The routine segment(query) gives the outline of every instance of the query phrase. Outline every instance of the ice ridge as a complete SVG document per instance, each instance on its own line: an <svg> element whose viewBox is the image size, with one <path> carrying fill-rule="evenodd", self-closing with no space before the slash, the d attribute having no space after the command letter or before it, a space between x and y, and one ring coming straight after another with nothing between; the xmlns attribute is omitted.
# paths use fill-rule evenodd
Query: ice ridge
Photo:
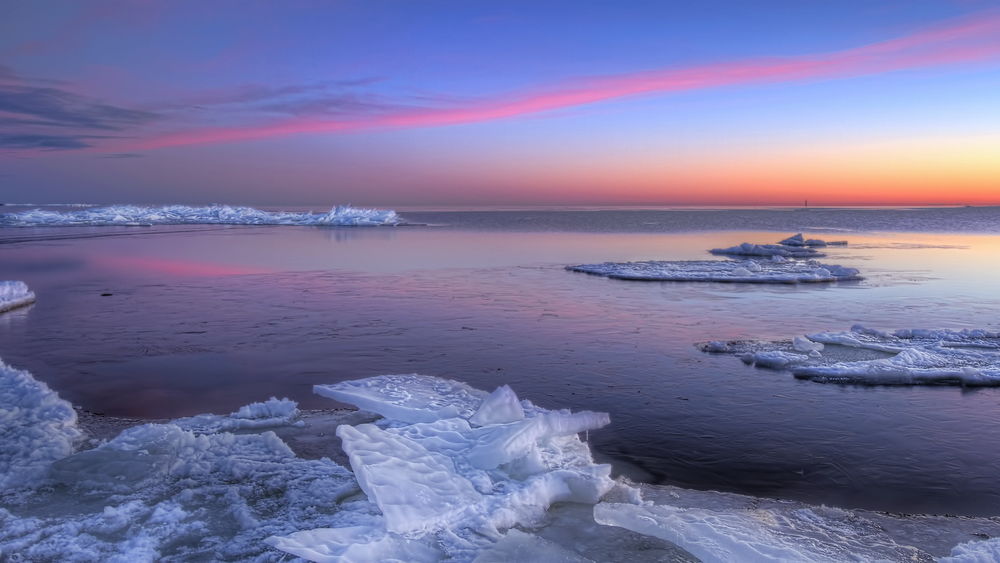
<svg viewBox="0 0 1000 563"><path fill-rule="evenodd" d="M35 294L31 291L25 283L21 281L0 281L0 313L31 304L35 302L36 298Z"/></svg>
<svg viewBox="0 0 1000 563"><path fill-rule="evenodd" d="M624 280L643 281L667 281L789 284L802 283L819 283L862 279L857 269L824 264L814 261L799 261L785 260L779 255L776 259L766 260L648 261L617 263L611 262L566 266L568 270Z"/></svg>

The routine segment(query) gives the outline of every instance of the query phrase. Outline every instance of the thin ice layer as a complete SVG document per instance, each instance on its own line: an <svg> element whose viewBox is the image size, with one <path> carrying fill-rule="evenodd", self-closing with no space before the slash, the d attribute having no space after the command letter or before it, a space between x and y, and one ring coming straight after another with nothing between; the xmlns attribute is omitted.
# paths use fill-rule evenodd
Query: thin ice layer
<svg viewBox="0 0 1000 563"><path fill-rule="evenodd" d="M34 303L36 299L35 295L23 281L0 281L0 313L24 306Z"/></svg>
<svg viewBox="0 0 1000 563"><path fill-rule="evenodd" d="M811 283L856 280L862 279L857 269L819 263L815 261L759 261L749 260L739 261L725 260L721 261L654 261L590 264L567 266L568 270L603 276L616 279L643 281L676 281L754 283Z"/></svg>
<svg viewBox="0 0 1000 563"><path fill-rule="evenodd" d="M151 207L128 205L109 206L63 211L36 209L14 213L0 213L0 226L115 226L203 224L258 225L337 226L364 226L397 225L403 221L393 210L359 208L346 205L336 206L326 213L266 211L248 207L221 205L198 207L175 205Z"/></svg>
<svg viewBox="0 0 1000 563"><path fill-rule="evenodd" d="M372 557L387 545L395 551L401 538L421 540L425 546L438 546L456 560L471 560L482 547L491 545L501 530L537 522L553 502L595 503L614 485L610 478L610 466L594 464L589 450L576 433L606 425L610 420L605 413L549 411L517 399L512 390L502 387L491 395L459 382L418 375L391 375L316 387L316 393L383 414L387 418L378 424L339 427L338 434L362 489L382 513L382 523L373 530L327 531L310 536L300 534L268 540L274 545L295 554L320 553L347 559L344 553L360 550L358 546L344 546L344 537L358 535L371 545ZM378 528L384 530L389 539L378 535Z"/></svg>
<svg viewBox="0 0 1000 563"><path fill-rule="evenodd" d="M760 256L764 257L779 256L789 258L817 258L825 256L825 255L812 248L804 246L786 246L774 244L764 244L762 245L745 242L732 247L711 249L710 253L719 255Z"/></svg>
<svg viewBox="0 0 1000 563"><path fill-rule="evenodd" d="M44 478L51 463L72 453L76 441L82 436L76 425L77 416L71 404L63 400L44 383L36 380L29 372L12 368L0 361L0 489L29 485Z"/></svg>

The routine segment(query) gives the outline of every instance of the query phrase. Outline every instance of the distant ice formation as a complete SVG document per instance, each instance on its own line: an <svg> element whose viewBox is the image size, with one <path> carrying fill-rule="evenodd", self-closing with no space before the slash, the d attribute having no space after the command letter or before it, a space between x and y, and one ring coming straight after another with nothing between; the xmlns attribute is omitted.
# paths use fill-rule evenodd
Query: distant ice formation
<svg viewBox="0 0 1000 563"><path fill-rule="evenodd" d="M802 262L785 260L777 255L776 259L760 261L750 260L736 261L732 260L716 261L649 261L616 263L612 262L567 266L568 270L603 276L616 279L644 281L683 281L749 283L812 283L857 280L862 279L857 269L823 264L813 261Z"/></svg>
<svg viewBox="0 0 1000 563"><path fill-rule="evenodd" d="M705 352L737 354L746 363L765 368L790 370L795 377L825 383L881 385L913 385L928 384L974 386L1000 386L1000 333L984 330L944 330L908 329L886 332L855 325L851 330L842 332L823 332L795 338L791 343L738 341L727 343L715 341L700 346Z"/></svg>
<svg viewBox="0 0 1000 563"><path fill-rule="evenodd" d="M761 256L765 257L778 256L792 258L818 258L826 256L812 248L805 246L786 246L779 244L756 244L745 242L742 244L726 248L718 248L709 250L710 253L718 255L753 256Z"/></svg>
<svg viewBox="0 0 1000 563"><path fill-rule="evenodd" d="M798 233L779 242L778 244L787 246L800 247L823 247L831 245L848 245L847 241L826 241L818 239L805 239L802 233Z"/></svg>
<svg viewBox="0 0 1000 563"><path fill-rule="evenodd" d="M23 281L0 281L0 313L24 306L34 303L36 299L35 295Z"/></svg>
<svg viewBox="0 0 1000 563"><path fill-rule="evenodd" d="M0 226L134 226L200 224L319 226L368 226L397 225L403 222L394 210L359 208L345 205L337 206L325 213L266 211L248 207L221 205L194 207L181 205L155 206L114 205L106 207L97 207L66 211L55 211L36 209L13 213L0 213Z"/></svg>

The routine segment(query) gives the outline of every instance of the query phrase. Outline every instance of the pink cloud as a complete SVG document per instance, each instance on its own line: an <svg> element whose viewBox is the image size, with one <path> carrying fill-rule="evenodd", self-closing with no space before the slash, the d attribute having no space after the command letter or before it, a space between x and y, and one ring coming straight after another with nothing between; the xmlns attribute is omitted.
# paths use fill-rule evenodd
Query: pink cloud
<svg viewBox="0 0 1000 563"><path fill-rule="evenodd" d="M1000 59L1000 13L992 11L897 38L841 51L810 55L720 63L683 68L671 68L576 80L529 91L437 108L398 109L377 114L343 119L299 118L243 127L205 128L164 134L125 143L114 149L134 151L176 146L241 141L308 133L332 133L384 129L446 126L506 119L629 97L654 95L718 87L854 77L910 69L972 63Z"/></svg>

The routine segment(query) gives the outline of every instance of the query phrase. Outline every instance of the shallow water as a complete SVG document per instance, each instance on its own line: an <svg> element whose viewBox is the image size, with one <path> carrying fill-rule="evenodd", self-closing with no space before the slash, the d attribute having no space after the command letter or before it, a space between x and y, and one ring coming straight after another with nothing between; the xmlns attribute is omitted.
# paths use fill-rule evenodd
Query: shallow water
<svg viewBox="0 0 1000 563"><path fill-rule="evenodd" d="M867 226L851 211L849 232L812 230L813 237L850 240L850 247L828 248L826 262L861 268L866 281L819 286L744 286L728 284L645 283L610 280L564 271L563 265L607 260L706 259L706 249L745 242L776 242L794 230L719 230L763 221L751 212L713 212L711 221L668 211L634 215L536 213L518 214L404 213L404 218L445 227L370 228L204 227L0 229L0 266L0 279L23 279L39 294L36 306L0 316L0 358L31 371L67 399L89 410L124 416L173 417L209 411L222 412L274 395L298 399L306 409L331 405L310 392L311 385L384 373L418 372L460 379L485 389L505 382L541 406L610 411L613 425L589 436L596 450L613 459L621 471L652 482L791 498L810 502L909 512L999 514L1000 490L994 483L1000 467L1000 389L844 387L795 380L790 374L748 368L732 357L701 354L692 343L713 339L784 338L815 331L848 329L854 322L880 328L924 327L997 329L1000 235L912 232L891 216L869 212ZM990 224L979 209L958 223L988 232L1000 222L998 211Z"/></svg>

